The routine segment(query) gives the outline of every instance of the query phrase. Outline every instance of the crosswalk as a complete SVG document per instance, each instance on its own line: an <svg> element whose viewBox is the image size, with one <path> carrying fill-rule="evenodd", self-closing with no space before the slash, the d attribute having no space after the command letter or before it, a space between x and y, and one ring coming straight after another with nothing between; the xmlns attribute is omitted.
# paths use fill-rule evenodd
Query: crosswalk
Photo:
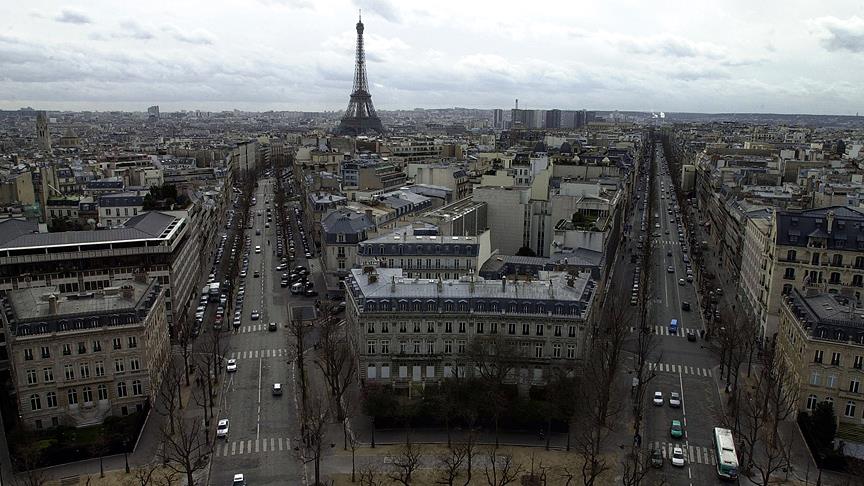
<svg viewBox="0 0 864 486"><path fill-rule="evenodd" d="M275 358L288 357L290 351L286 348L282 348L278 349L255 350L247 351L230 352L229 358L234 359L246 359L269 358Z"/></svg>
<svg viewBox="0 0 864 486"><path fill-rule="evenodd" d="M671 458L674 446L681 447L685 455L685 459L690 463L705 464L716 465L715 452L713 448L689 445L686 446L680 443L669 443L656 441L650 444L651 448L661 450L665 460Z"/></svg>
<svg viewBox="0 0 864 486"><path fill-rule="evenodd" d="M239 329L235 330L235 333L240 334L265 331L267 330L267 324L254 324L240 327Z"/></svg>
<svg viewBox="0 0 864 486"><path fill-rule="evenodd" d="M276 438L272 438L239 440L222 442L217 442L214 448L214 453L216 457L224 457L238 455L243 455L287 451L291 451L291 439L280 437Z"/></svg>
<svg viewBox="0 0 864 486"><path fill-rule="evenodd" d="M678 364L660 363L648 363L648 367L649 371L679 373L688 375L708 377L712 377L713 373L711 369Z"/></svg>
<svg viewBox="0 0 864 486"><path fill-rule="evenodd" d="M662 240L656 239L652 241L654 245L679 245L680 247L681 243L677 240Z"/></svg>
<svg viewBox="0 0 864 486"><path fill-rule="evenodd" d="M675 337L686 338L687 332L688 330L692 330L698 334L698 330L694 329L679 327L677 333L673 334L669 332L668 326L658 325L653 326L655 334L665 336L671 336Z"/></svg>

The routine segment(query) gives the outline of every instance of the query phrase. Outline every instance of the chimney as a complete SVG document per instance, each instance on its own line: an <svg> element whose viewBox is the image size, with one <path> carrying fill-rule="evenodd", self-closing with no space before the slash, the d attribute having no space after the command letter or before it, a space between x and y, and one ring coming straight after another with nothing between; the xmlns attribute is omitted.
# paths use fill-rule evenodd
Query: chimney
<svg viewBox="0 0 864 486"><path fill-rule="evenodd" d="M502 277L501 281L502 283L502 293L506 292L506 284L507 282L506 277Z"/></svg>
<svg viewBox="0 0 864 486"><path fill-rule="evenodd" d="M132 285L128 284L124 284L121 288L121 294L123 298L128 299L132 299L132 298L134 294L134 288Z"/></svg>
<svg viewBox="0 0 864 486"><path fill-rule="evenodd" d="M378 280L378 276L377 272L373 271L369 273L368 274L368 283L371 284L376 283Z"/></svg>
<svg viewBox="0 0 864 486"><path fill-rule="evenodd" d="M443 282L439 273L438 279L436 283L437 292L440 293L443 291Z"/></svg>
<svg viewBox="0 0 864 486"><path fill-rule="evenodd" d="M49 311L49 315L56 315L59 310L59 301L57 296L53 294L48 295Z"/></svg>
<svg viewBox="0 0 864 486"><path fill-rule="evenodd" d="M469 292L473 294L475 290L475 281L473 272L472 268L470 271L469 269Z"/></svg>
<svg viewBox="0 0 864 486"><path fill-rule="evenodd" d="M827 234L831 234L835 217L834 211L829 211L826 218L827 220Z"/></svg>
<svg viewBox="0 0 864 486"><path fill-rule="evenodd" d="M395 293L396 289L395 275L391 276L391 293Z"/></svg>

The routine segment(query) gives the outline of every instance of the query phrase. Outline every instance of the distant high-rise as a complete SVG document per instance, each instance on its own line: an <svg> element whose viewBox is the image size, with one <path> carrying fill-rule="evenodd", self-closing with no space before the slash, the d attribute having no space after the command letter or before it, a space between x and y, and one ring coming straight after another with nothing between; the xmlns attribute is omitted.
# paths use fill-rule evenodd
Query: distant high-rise
<svg viewBox="0 0 864 486"><path fill-rule="evenodd" d="M504 128L504 109L493 109L493 128Z"/></svg>
<svg viewBox="0 0 864 486"><path fill-rule="evenodd" d="M48 126L48 120L47 115L44 111L40 111L37 115L36 125L37 131L37 145L40 150L47 153L51 153L51 138Z"/></svg>
<svg viewBox="0 0 864 486"><path fill-rule="evenodd" d="M148 115L148 118L153 119L159 119L160 117L159 105L155 105L153 106L148 107L147 111Z"/></svg>
<svg viewBox="0 0 864 486"><path fill-rule="evenodd" d="M359 135L370 132L383 133L384 129L372 103L367 79L363 41L364 26L361 17L356 25L357 36L355 69L352 94L346 112L341 120L337 133L344 135Z"/></svg>
<svg viewBox="0 0 864 486"><path fill-rule="evenodd" d="M562 128L562 111L558 109L547 110L546 113L545 127L551 129Z"/></svg>

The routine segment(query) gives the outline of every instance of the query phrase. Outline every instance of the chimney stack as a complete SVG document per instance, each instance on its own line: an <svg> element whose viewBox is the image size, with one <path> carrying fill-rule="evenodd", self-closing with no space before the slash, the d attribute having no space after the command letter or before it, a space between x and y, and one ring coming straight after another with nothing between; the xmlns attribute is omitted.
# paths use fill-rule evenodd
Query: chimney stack
<svg viewBox="0 0 864 486"><path fill-rule="evenodd" d="M132 298L134 294L134 287L130 284L125 284L121 286L121 294L123 298L128 299L132 299Z"/></svg>
<svg viewBox="0 0 864 486"><path fill-rule="evenodd" d="M835 217L834 211L829 211L826 216L827 222L827 234L831 234Z"/></svg>
<svg viewBox="0 0 864 486"><path fill-rule="evenodd" d="M57 315L59 308L59 301L57 296L53 294L48 296L49 310L49 315Z"/></svg>
<svg viewBox="0 0 864 486"><path fill-rule="evenodd" d="M502 277L501 281L502 283L502 293L506 292L506 285L507 281L506 277Z"/></svg>

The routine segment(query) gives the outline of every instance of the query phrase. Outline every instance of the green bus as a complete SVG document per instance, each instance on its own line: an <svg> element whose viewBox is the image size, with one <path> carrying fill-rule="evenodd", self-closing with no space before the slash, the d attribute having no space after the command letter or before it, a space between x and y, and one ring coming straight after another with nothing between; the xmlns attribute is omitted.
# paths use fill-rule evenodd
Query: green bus
<svg viewBox="0 0 864 486"><path fill-rule="evenodd" d="M723 479L734 480L738 479L738 460L732 433L729 429L715 427L713 430L713 435L717 473L719 477Z"/></svg>

